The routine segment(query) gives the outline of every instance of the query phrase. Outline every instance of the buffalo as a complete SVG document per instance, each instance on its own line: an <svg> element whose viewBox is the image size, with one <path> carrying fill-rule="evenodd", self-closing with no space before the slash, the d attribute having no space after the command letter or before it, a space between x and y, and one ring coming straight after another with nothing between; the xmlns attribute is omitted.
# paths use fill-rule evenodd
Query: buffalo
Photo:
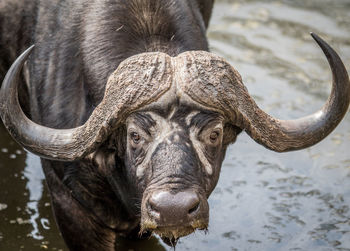
<svg viewBox="0 0 350 251"><path fill-rule="evenodd" d="M274 151L283 152L301 149L314 145L328 135L342 119L348 108L350 100L350 86L348 74L339 56L328 44L315 34L311 34L326 55L333 74L332 90L327 102L321 110L309 116L294 120L279 120L267 114L258 107L243 84L240 74L224 59L209 52L206 32L214 0L92 0L88 1L74 0L3 0L0 4L0 73L2 77L10 66L2 84L0 95L0 115L5 126L16 141L29 151L40 156L51 198L57 224L68 247L72 250L114 250L116 236L121 235L132 238L144 238L155 232L169 245L175 246L178 239L195 231L207 229L209 218L208 198L216 185L227 146L244 130L258 143Z"/></svg>

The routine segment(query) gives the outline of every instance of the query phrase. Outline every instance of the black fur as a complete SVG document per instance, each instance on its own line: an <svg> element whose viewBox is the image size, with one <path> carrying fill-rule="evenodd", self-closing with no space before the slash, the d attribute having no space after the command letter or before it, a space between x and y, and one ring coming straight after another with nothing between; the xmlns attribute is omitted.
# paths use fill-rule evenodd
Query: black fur
<svg viewBox="0 0 350 251"><path fill-rule="evenodd" d="M121 61L133 55L144 52L161 51L173 56L188 50L208 50L207 40L205 35L214 0L35 0L0 0L0 80L2 80L6 71L21 52L32 44L37 45L24 71L30 82L20 88L20 99L26 113L37 123L54 128L71 128L83 124L102 99L107 78L117 67ZM139 197L126 181L130 179L125 171L123 160L126 134L125 129L119 128L117 137L111 137L114 142L108 142L97 151L91 161L66 163L43 160L43 166L49 188L58 225L69 248L73 250L114 250L115 233L131 234L136 231L139 221L139 216L133 199Z"/></svg>

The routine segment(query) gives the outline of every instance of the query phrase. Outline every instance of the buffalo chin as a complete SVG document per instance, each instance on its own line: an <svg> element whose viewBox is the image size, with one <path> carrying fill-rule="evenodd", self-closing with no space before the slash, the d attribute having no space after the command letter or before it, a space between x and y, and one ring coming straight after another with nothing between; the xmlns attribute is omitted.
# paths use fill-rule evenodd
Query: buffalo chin
<svg viewBox="0 0 350 251"><path fill-rule="evenodd" d="M150 227L143 226L141 231L140 234L144 232L151 232L158 235L166 244L172 247L175 247L179 239L180 238L188 235L192 233L197 230L202 230L206 231L208 226L208 225L202 222L194 222L189 226L185 226L157 227L154 226Z"/></svg>
<svg viewBox="0 0 350 251"><path fill-rule="evenodd" d="M164 242L168 245L173 247L176 245L179 238L190 234L195 231L195 229L191 227L171 228L161 227L154 230L154 231L155 234L159 235Z"/></svg>

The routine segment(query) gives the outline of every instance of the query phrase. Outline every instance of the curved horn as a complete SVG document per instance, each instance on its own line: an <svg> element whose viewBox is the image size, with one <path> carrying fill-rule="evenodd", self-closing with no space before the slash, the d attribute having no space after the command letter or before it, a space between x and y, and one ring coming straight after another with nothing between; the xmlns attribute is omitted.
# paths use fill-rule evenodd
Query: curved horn
<svg viewBox="0 0 350 251"><path fill-rule="evenodd" d="M311 33L311 35L321 48L326 56L333 74L333 78L331 94L322 109L309 116L294 120L278 120L273 118L265 113L256 106L253 108L254 112L249 113L241 110L243 116L246 124L245 129L252 138L266 147L275 151L282 152L302 149L314 145L323 139L332 132L342 119L346 113L350 102L350 84L348 75L344 65L336 52L323 40L315 34Z"/></svg>
<svg viewBox="0 0 350 251"><path fill-rule="evenodd" d="M3 81L0 94L0 115L5 126L14 139L21 145L29 151L42 157L61 160L66 158L67 153L62 151L67 145L72 144L72 136L75 130L73 129L58 130L45 127L37 124L27 118L20 106L18 99L18 93L17 91L20 80L20 76L21 70L27 58L28 58L34 47L33 45L20 55L8 71Z"/></svg>
<svg viewBox="0 0 350 251"><path fill-rule="evenodd" d="M82 158L96 149L100 145L123 118L126 114L157 99L170 88L172 81L172 77L170 63L170 57L162 53L150 53L138 55L130 58L122 62L114 73L110 76L106 86L106 91L102 102L98 105L84 125L73 129L53 129L39 125L28 119L21 109L18 99L17 87L20 81L20 72L26 60L35 46L32 46L23 53L13 64L4 79L0 93L0 114L5 126L12 136L18 143L31 152L44 158L63 161L73 161Z"/></svg>
<svg viewBox="0 0 350 251"><path fill-rule="evenodd" d="M315 34L311 34L323 51L327 58L333 74L333 82L331 94L323 108L319 111L309 116L294 120L279 120L267 114L258 107L243 84L239 73L222 58L206 52L189 52L181 54L180 67L180 76L181 80L179 85L183 91L193 99L206 107L210 107L220 112L224 112L232 121L235 124L245 130L254 140L268 148L275 151L282 152L302 149L313 145L325 138L335 128L345 115L349 105L350 99L350 84L347 72L341 60L335 51L324 41Z"/></svg>

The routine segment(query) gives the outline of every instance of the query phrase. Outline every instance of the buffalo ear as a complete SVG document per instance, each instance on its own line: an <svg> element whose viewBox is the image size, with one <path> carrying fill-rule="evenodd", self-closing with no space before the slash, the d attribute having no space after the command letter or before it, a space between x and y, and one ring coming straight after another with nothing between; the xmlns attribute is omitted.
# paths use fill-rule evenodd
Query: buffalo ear
<svg viewBox="0 0 350 251"><path fill-rule="evenodd" d="M127 131L126 126L125 124L121 124L113 133L110 138L111 138L111 140L109 148L113 147L110 145L112 144L114 149L115 149L117 154L120 159L124 159L126 153L127 139Z"/></svg>
<svg viewBox="0 0 350 251"><path fill-rule="evenodd" d="M237 137L242 131L242 129L230 123L227 123L224 127L224 132L223 145L226 146L235 142Z"/></svg>

